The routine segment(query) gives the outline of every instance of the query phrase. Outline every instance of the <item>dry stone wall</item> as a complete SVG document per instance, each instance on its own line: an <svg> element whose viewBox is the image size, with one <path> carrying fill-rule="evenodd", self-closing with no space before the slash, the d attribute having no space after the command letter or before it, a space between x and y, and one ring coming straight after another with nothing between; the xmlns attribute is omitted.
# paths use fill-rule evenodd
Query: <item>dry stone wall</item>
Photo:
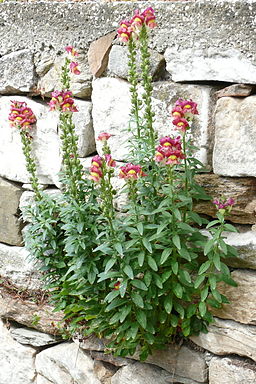
<svg viewBox="0 0 256 384"><path fill-rule="evenodd" d="M254 384L256 380L256 157L256 57L255 26L256 2L252 0L216 0L180 1L163 2L103 2L99 1L75 2L0 2L0 135L0 318L0 384L145 384L179 383L190 384ZM157 12L158 28L154 30L150 45L152 51L153 103L155 115L155 128L160 136L173 132L168 115L177 97L192 98L198 103L200 114L191 134L198 148L197 157L208 167L209 173L198 176L198 181L211 195L233 197L237 200L229 220L237 225L239 233L227 233L227 242L238 248L239 258L229 261L233 277L238 282L238 288L222 287L232 304L215 311L215 322L209 328L209 333L193 337L181 345L169 345L166 351L155 352L145 363L138 362L136 355L130 360L103 354L104 342L92 337L86 340L62 341L58 335L58 323L62 316L48 304L46 294L42 295L42 286L37 266L32 263L23 245L22 233L25 224L21 217L22 208L34 199L26 170L18 132L8 125L9 101L14 99L26 101L36 114L38 123L35 138L35 154L38 164L40 184L50 193L58 193L58 175L62 162L57 115L48 111L47 101L51 91L57 86L63 55L63 46L72 45L78 47L81 75L73 78L71 84L79 111L74 117L79 138L79 154L86 169L90 163L90 157L98 148L95 138L102 130L113 134L109 142L115 159L122 161L126 152L127 137L121 130L128 124L130 103L126 47L119 45L114 33L120 19L131 15L135 7L153 6ZM199 202L194 207L199 212L213 217L216 213L210 203ZM117 200L117 208L122 208L122 201Z"/></svg>

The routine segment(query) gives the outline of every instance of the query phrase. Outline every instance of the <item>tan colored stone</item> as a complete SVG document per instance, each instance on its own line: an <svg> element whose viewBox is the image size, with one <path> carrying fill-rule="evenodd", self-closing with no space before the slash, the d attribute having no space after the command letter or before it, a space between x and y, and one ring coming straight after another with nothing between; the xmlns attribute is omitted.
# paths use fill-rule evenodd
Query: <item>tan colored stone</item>
<svg viewBox="0 0 256 384"><path fill-rule="evenodd" d="M240 356L244 356L256 361L256 326L245 325L231 320L222 320L215 317L215 322L211 324L208 328L208 333L201 333L197 336L189 337L193 342L199 346L215 354L220 355L235 354Z"/></svg>
<svg viewBox="0 0 256 384"><path fill-rule="evenodd" d="M108 57L112 42L116 35L116 31L111 33L110 33L92 42L89 48L88 53L88 60L90 72L96 77L100 77L100 76L105 70L107 66L108 61Z"/></svg>
<svg viewBox="0 0 256 384"><path fill-rule="evenodd" d="M226 296L229 300L231 304L224 304L221 309L212 308L212 313L216 316L225 319L229 319L237 321L244 324L249 324L256 325L256 271L240 270L236 270L231 273L232 278L238 283L238 287L231 286L221 283L218 288L220 292Z"/></svg>
<svg viewBox="0 0 256 384"><path fill-rule="evenodd" d="M6 243L10 245L22 245L23 240L22 238L21 231L24 225L21 220L19 220L18 210L19 206L19 202L23 189L18 185L2 178L0 178L0 242Z"/></svg>
<svg viewBox="0 0 256 384"><path fill-rule="evenodd" d="M58 323L62 320L63 316L60 312L53 312L53 307L45 303L39 304L36 303L36 292L34 292L34 301L30 300L22 299L21 291L19 294L13 291L12 293L8 292L6 288L0 287L0 317L12 320L29 327L34 328L40 331L51 334L55 334L59 333L58 328ZM32 296L32 290L31 293Z"/></svg>
<svg viewBox="0 0 256 384"><path fill-rule="evenodd" d="M231 84L233 85L224 88L217 92L216 91L216 95L218 98L225 97L245 97L251 95L252 91L253 93L254 86L245 84Z"/></svg>
<svg viewBox="0 0 256 384"><path fill-rule="evenodd" d="M235 199L235 205L227 219L235 223L246 224L254 224L256 221L256 179L251 177L244 178L232 177L222 177L215 174L202 174L196 176L196 180L205 190L208 195L214 198L225 197L231 197ZM216 217L216 209L211 200L201 200L194 203L194 208L196 212L206 214L213 217Z"/></svg>
<svg viewBox="0 0 256 384"><path fill-rule="evenodd" d="M215 357L210 361L209 370L209 384L256 384L256 369L255 365L237 359L231 358L219 358Z"/></svg>
<svg viewBox="0 0 256 384"><path fill-rule="evenodd" d="M100 361L95 361L94 364L94 372L97 378L100 380L101 384L111 384L111 379L112 377L115 373L117 369Z"/></svg>

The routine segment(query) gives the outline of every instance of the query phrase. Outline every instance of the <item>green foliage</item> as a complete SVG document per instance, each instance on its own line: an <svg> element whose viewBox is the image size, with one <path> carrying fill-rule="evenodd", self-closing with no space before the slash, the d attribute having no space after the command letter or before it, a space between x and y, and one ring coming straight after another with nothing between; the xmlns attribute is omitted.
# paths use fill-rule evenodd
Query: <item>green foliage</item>
<svg viewBox="0 0 256 384"><path fill-rule="evenodd" d="M61 196L51 197L40 191L40 198L29 210L31 220L26 237L26 245L33 256L39 261L56 310L64 310L66 323L65 336L80 331L85 337L93 333L108 340L107 351L119 356L133 355L139 346L140 358L145 359L155 349L161 349L177 335L185 337L207 331L207 325L212 322L211 306L218 308L229 300L218 291L218 282L223 282L236 286L225 263L226 258L237 255L234 249L224 242L223 231L235 231L234 227L224 221L225 210L219 210L216 220L210 222L193 211L193 199L210 199L193 178L202 167L192 154L194 148L184 131L182 135L182 149L187 157L177 164L158 165L154 159L156 145L151 104L152 87L149 72L149 58L147 30L143 26L139 38L142 62L141 67L144 92L139 100L137 89L139 76L136 72L136 45L132 39L129 43L130 73L132 104L130 131L134 127L129 161L136 162L140 160L146 174L138 171L135 177L125 177L126 185L123 192L128 194L129 200L124 215L115 211L113 201L115 193L111 183L113 172L104 156L110 155L110 149L104 141L100 178L97 184L85 177L77 155L77 144L71 112L60 112L61 132L64 167L61 177L64 187ZM66 62L62 78L66 85L69 81ZM208 236L202 233L201 228L208 229Z"/></svg>

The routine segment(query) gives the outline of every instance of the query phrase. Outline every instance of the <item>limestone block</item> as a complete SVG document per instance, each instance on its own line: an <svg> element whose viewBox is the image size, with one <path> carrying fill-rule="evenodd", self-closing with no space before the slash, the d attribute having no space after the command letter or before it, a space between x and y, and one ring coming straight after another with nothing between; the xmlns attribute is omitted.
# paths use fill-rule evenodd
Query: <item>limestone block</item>
<svg viewBox="0 0 256 384"><path fill-rule="evenodd" d="M247 230L247 231L239 233L232 233L234 232L225 233L225 242L230 245L234 246L238 251L239 257L226 259L225 261L229 266L237 268L243 268L256 269L256 231Z"/></svg>
<svg viewBox="0 0 256 384"><path fill-rule="evenodd" d="M34 139L35 156L38 167L38 174L39 182L43 184L54 184L59 185L58 173L61 168L61 164L62 160L58 127L58 112L49 112L49 108L45 102L40 101L35 101L26 97L19 96L14 99L27 102L28 106L32 108L37 118L37 123L32 132ZM0 175L12 180L25 183L29 183L29 176L26 170L24 157L19 133L16 127L10 127L8 120L8 116L10 109L10 102L14 97L4 96L0 98L0 111L2 116L2 120L0 140ZM86 101L78 100L77 104L80 111L76 113L74 120L77 124L76 131L80 137L79 146L79 155L85 156L93 152L95 147L93 131L91 121L91 103ZM12 154L15 153L15 158Z"/></svg>
<svg viewBox="0 0 256 384"><path fill-rule="evenodd" d="M43 376L39 374L37 374L36 383L37 384L52 384L52 382L47 379Z"/></svg>
<svg viewBox="0 0 256 384"><path fill-rule="evenodd" d="M33 60L33 56L32 52L28 49L24 49L4 55L0 59L0 94L14 94L28 92L34 88L35 84L34 67Z"/></svg>
<svg viewBox="0 0 256 384"><path fill-rule="evenodd" d="M35 263L35 262L29 259L29 252L23 247L10 246L0 243L0 275L2 279L6 279L17 287L23 290L27 289L34 290L42 288L42 281L39 280L41 276Z"/></svg>
<svg viewBox="0 0 256 384"><path fill-rule="evenodd" d="M144 364L137 362L134 364L130 364L119 369L116 374L111 378L111 384L128 384L132 383L133 384L166 384L166 378L170 375L163 370L157 367L152 366L148 364Z"/></svg>
<svg viewBox="0 0 256 384"><path fill-rule="evenodd" d="M154 127L160 137L172 134L178 135L171 122L170 113L176 100L180 97L187 98L191 98L198 103L200 113L192 127L191 135L194 140L194 144L200 148L196 155L197 158L205 164L209 164L212 142L212 136L211 132L212 128L210 112L213 107L213 103L211 99L213 88L207 86L191 85L181 85L168 82L154 83L152 104L155 114L154 123ZM117 160L123 160L128 152L128 141L130 136L123 130L129 127L130 116L129 116L131 104L130 103L129 84L123 80L112 78L103 78L94 80L93 85L92 99L93 103L93 121L96 138L103 131L111 133L113 136L108 140L113 156ZM96 142L97 150L101 154L101 142Z"/></svg>
<svg viewBox="0 0 256 384"><path fill-rule="evenodd" d="M18 209L20 197L23 191L23 189L18 185L10 182L1 178L0 179L0 241L12 245L22 245L22 239L21 232L23 225L19 217Z"/></svg>
<svg viewBox="0 0 256 384"><path fill-rule="evenodd" d="M117 369L109 364L105 364L104 362L99 361L95 361L94 364L94 371L96 376L100 381L103 384L111 384L111 379L112 377L115 373Z"/></svg>
<svg viewBox="0 0 256 384"><path fill-rule="evenodd" d="M89 68L86 55L80 54L76 60L79 64L79 69L81 73L79 75L71 74L71 78L70 89L75 97L86 98L91 95L91 84L92 76L89 71ZM38 84L38 88L42 95L49 97L54 90L60 90L62 87L60 80L61 72L61 68L64 64L66 55L62 55L56 57L49 70L39 79ZM42 62L39 62L39 68L40 69L36 68L37 72L41 72ZM51 59L49 55L49 63Z"/></svg>
<svg viewBox="0 0 256 384"><path fill-rule="evenodd" d="M233 84L220 90L216 92L216 94L217 98L226 97L245 97L251 95L255 87L256 86L254 86L247 84Z"/></svg>
<svg viewBox="0 0 256 384"><path fill-rule="evenodd" d="M22 384L34 384L36 375L34 360L35 361L36 350L33 348L28 346L24 346L13 340L3 322L0 319L0 359L1 363L0 378L0 383L3 384L9 383Z"/></svg>
<svg viewBox="0 0 256 384"><path fill-rule="evenodd" d="M95 77L99 77L105 70L107 66L109 57L109 53L111 46L113 40L116 35L116 34L115 30L114 32L110 33L105 36L103 36L96 40L91 43L88 52L88 60L90 71Z"/></svg>
<svg viewBox="0 0 256 384"><path fill-rule="evenodd" d="M103 340L96 337L97 336L92 335L86 338L81 337L81 339L79 335L75 337L74 336L73 340L78 346L79 344L79 348L86 350L99 351L104 351L105 346Z"/></svg>
<svg viewBox="0 0 256 384"><path fill-rule="evenodd" d="M254 128L256 123L256 96L250 96L242 99L238 98L227 97L219 99L217 103L215 115L215 142L213 154L213 165L214 173L226 176L256 176L256 153L255 148L256 132Z"/></svg>
<svg viewBox="0 0 256 384"><path fill-rule="evenodd" d="M58 334L58 323L63 319L63 314L59 312L53 312L54 308L46 303L45 302L42 292L35 292L31 291L25 292L26 295L19 291L18 295L16 291L0 287L0 317L15 321L23 325L34 328L40 331L51 334Z"/></svg>
<svg viewBox="0 0 256 384"><path fill-rule="evenodd" d="M219 291L225 295L229 300L231 304L224 304L222 309L213 308L212 313L218 317L225 319L230 319L246 324L251 324L256 325L256 271L240 270L236 270L231 273L232 278L238 283L238 287L229 286L223 283L219 284Z"/></svg>
<svg viewBox="0 0 256 384"><path fill-rule="evenodd" d="M53 336L46 333L40 332L33 329L20 327L16 327L12 326L10 332L12 338L21 344L24 344L29 345L35 347L40 347L55 344L58 340L57 338Z"/></svg>
<svg viewBox="0 0 256 384"><path fill-rule="evenodd" d="M215 317L215 322L211 324L208 328L209 333L202 333L198 336L194 336L190 337L193 342L215 354L220 355L234 354L247 357L255 361L256 361L256 327L242 324L231 320L222 320Z"/></svg>
<svg viewBox="0 0 256 384"><path fill-rule="evenodd" d="M119 77L127 80L129 76L128 57L128 48L125 46L114 45L111 50L109 56L109 61L108 68L111 74L113 74ZM150 50L151 57L150 58L150 75L155 79L159 78L161 72L162 67L163 69L165 63L163 55L160 54L154 50ZM140 54L138 54L137 59L137 69L139 73L140 71L139 65L140 61Z"/></svg>
<svg viewBox="0 0 256 384"><path fill-rule="evenodd" d="M256 182L255 178L251 177L244 178L240 177L223 177L213 174L203 174L199 175L196 175L196 182L203 187L208 195L217 198L223 197L227 198L231 197L235 199L235 204L227 219L235 223L246 224L254 224L256 221ZM209 215L216 218L216 209L211 200L194 201L194 208L196 212Z"/></svg>
<svg viewBox="0 0 256 384"><path fill-rule="evenodd" d="M94 372L94 363L91 357L87 355L74 343L64 343L44 350L37 355L35 364L37 372L53 384L70 384L74 383L81 384L101 384Z"/></svg>
<svg viewBox="0 0 256 384"><path fill-rule="evenodd" d="M219 358L215 357L210 361L209 370L209 384L255 384L256 380L256 373L255 366L247 362L244 362L240 360L232 358Z"/></svg>

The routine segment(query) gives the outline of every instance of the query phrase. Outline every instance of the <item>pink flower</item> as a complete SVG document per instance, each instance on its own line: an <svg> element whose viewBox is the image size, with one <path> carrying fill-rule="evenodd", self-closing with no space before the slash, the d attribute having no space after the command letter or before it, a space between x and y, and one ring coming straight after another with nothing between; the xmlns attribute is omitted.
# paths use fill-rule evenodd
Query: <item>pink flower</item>
<svg viewBox="0 0 256 384"><path fill-rule="evenodd" d="M11 110L8 119L11 125L22 129L31 128L32 125L36 123L36 118L34 114L31 109L27 106L26 102L15 101L11 101Z"/></svg>
<svg viewBox="0 0 256 384"><path fill-rule="evenodd" d="M177 118L173 120L173 124L178 128L176 129L183 131L181 132L185 132L189 126L189 124L187 120L183 118Z"/></svg>
<svg viewBox="0 0 256 384"><path fill-rule="evenodd" d="M66 52L71 54L71 55L75 57L79 56L78 52L77 52L73 46L66 46L65 48Z"/></svg>
<svg viewBox="0 0 256 384"><path fill-rule="evenodd" d="M98 168L102 167L102 163L103 161L102 157L98 156L100 155L95 155L92 159L91 164L93 165L91 166L100 167Z"/></svg>
<svg viewBox="0 0 256 384"><path fill-rule="evenodd" d="M120 170L119 177L125 179L137 179L140 177L148 176L142 171L142 167L138 165L134 165L130 163L129 163L124 166L120 167Z"/></svg>
<svg viewBox="0 0 256 384"><path fill-rule="evenodd" d="M230 212L232 207L235 203L235 200L233 198L229 198L226 200L222 198L213 200L213 203L219 211L227 211ZM221 212L223 213L225 212Z"/></svg>
<svg viewBox="0 0 256 384"><path fill-rule="evenodd" d="M103 175L101 168L96 166L94 166L90 168L90 172L89 179L94 180L92 181L98 182L100 181Z"/></svg>
<svg viewBox="0 0 256 384"><path fill-rule="evenodd" d="M100 133L97 139L99 141L103 141L103 142L108 140L112 135L106 132L101 132L103 133Z"/></svg>
<svg viewBox="0 0 256 384"><path fill-rule="evenodd" d="M183 118L184 116L183 108L181 106L177 105L172 109L171 115L175 118Z"/></svg>
<svg viewBox="0 0 256 384"><path fill-rule="evenodd" d="M182 161L181 160L185 158L185 156L182 151L181 139L179 135L178 137L175 138L167 137L160 139L160 144L161 145L156 148L155 161L161 163L165 165L173 165L178 164Z"/></svg>
<svg viewBox="0 0 256 384"><path fill-rule="evenodd" d="M52 98L49 103L50 109L52 111L54 110L58 110L64 112L77 112L78 110L76 106L74 104L74 100L72 96L72 92L70 91L57 91L57 90L51 93Z"/></svg>
<svg viewBox="0 0 256 384"><path fill-rule="evenodd" d="M79 69L78 68L78 64L77 62L73 62L73 60L70 64L70 69L71 73L76 74L74 75L79 75L81 73Z"/></svg>
<svg viewBox="0 0 256 384"><path fill-rule="evenodd" d="M128 42L131 36L131 32L126 28L125 28L122 27L117 30L118 36L121 42L126 42L124 43Z"/></svg>
<svg viewBox="0 0 256 384"><path fill-rule="evenodd" d="M109 154L106 154L105 157L105 159L107 166L111 167L115 167L116 165L116 161L111 158L113 157Z"/></svg>
<svg viewBox="0 0 256 384"><path fill-rule="evenodd" d="M181 107L181 110L182 108L184 114L189 113L194 115L198 114L197 107L197 103L196 103L191 100L185 100L180 98L176 101L175 106Z"/></svg>
<svg viewBox="0 0 256 384"><path fill-rule="evenodd" d="M137 28L141 28L144 23L145 19L145 18L142 13L141 15L140 12L137 8L135 11L135 13L131 20L131 24Z"/></svg>

